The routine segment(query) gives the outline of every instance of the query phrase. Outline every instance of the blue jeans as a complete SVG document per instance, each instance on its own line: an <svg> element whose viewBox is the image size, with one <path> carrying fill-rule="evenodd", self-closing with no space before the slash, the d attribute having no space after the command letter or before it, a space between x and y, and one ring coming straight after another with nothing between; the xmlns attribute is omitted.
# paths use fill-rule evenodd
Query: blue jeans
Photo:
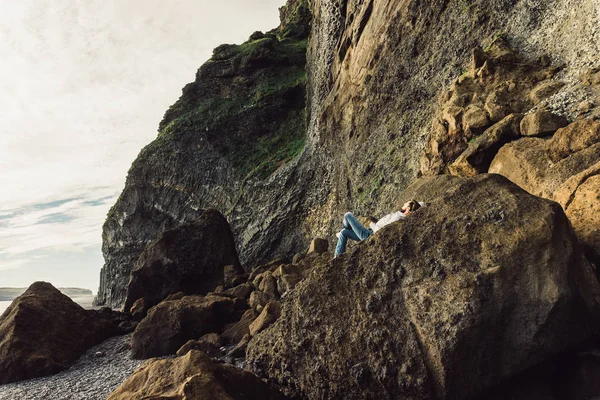
<svg viewBox="0 0 600 400"><path fill-rule="evenodd" d="M340 232L341 234L338 241L335 252L335 257L345 252L347 244L347 240L350 239L356 241L360 241L364 240L369 237L373 234L372 230L364 227L356 218L352 213L349 212L344 215L344 218L342 224L344 229Z"/></svg>

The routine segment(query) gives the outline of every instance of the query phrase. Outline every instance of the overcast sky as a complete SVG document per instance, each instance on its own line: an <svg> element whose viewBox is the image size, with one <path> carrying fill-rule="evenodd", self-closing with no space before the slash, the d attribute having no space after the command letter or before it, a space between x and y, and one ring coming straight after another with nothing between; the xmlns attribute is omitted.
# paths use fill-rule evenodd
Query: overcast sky
<svg viewBox="0 0 600 400"><path fill-rule="evenodd" d="M48 281L57 286L78 286L97 291L100 269L103 263L101 252L101 230L106 214L123 188L127 170L143 146L156 136L157 126L165 111L179 96L184 85L193 80L197 68L210 57L213 48L222 43L241 43L255 30L268 30L278 25L278 9L286 0L57 0L50 2L39 0L0 0L0 189L0 286L27 286L38 279Z"/></svg>

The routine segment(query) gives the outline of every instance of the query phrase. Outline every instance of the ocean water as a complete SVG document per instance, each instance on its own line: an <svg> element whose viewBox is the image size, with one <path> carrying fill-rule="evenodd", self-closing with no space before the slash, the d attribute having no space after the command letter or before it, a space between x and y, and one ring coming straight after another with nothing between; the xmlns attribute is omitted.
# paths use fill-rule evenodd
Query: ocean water
<svg viewBox="0 0 600 400"><path fill-rule="evenodd" d="M73 300L84 308L87 309L91 309L92 307L92 302L94 298L94 295L86 295L84 296L78 296L72 297ZM12 302L13 301L0 301L0 315L9 307Z"/></svg>

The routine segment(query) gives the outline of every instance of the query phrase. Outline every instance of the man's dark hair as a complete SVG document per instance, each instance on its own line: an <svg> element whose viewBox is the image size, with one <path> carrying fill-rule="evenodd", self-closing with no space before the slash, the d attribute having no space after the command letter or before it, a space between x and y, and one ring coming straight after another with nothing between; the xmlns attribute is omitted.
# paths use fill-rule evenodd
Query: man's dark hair
<svg viewBox="0 0 600 400"><path fill-rule="evenodd" d="M419 202L415 200L410 200L408 206L408 210L411 212L413 212L421 208L421 206Z"/></svg>

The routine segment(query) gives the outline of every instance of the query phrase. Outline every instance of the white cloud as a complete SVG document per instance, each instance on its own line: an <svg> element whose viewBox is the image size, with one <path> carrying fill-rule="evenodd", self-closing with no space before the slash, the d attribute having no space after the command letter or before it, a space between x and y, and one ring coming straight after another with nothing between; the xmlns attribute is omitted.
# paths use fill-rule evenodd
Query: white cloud
<svg viewBox="0 0 600 400"><path fill-rule="evenodd" d="M49 3L36 0L0 0L0 56L0 107L2 114L0 121L0 268L19 268L38 251L45 249L44 257L53 265L58 265L65 254L101 244L101 229L106 213L123 187L127 170L143 146L156 137L156 128L165 110L177 99L183 86L193 79L196 70L218 44L244 41L254 30L274 28L278 22L278 8L285 0L226 0L219 2L203 0L59 0ZM56 207L40 210L32 206L64 199L78 199ZM64 215L69 220L44 223L38 223L56 214ZM98 204L85 201L106 199ZM93 279L97 281L98 264Z"/></svg>

